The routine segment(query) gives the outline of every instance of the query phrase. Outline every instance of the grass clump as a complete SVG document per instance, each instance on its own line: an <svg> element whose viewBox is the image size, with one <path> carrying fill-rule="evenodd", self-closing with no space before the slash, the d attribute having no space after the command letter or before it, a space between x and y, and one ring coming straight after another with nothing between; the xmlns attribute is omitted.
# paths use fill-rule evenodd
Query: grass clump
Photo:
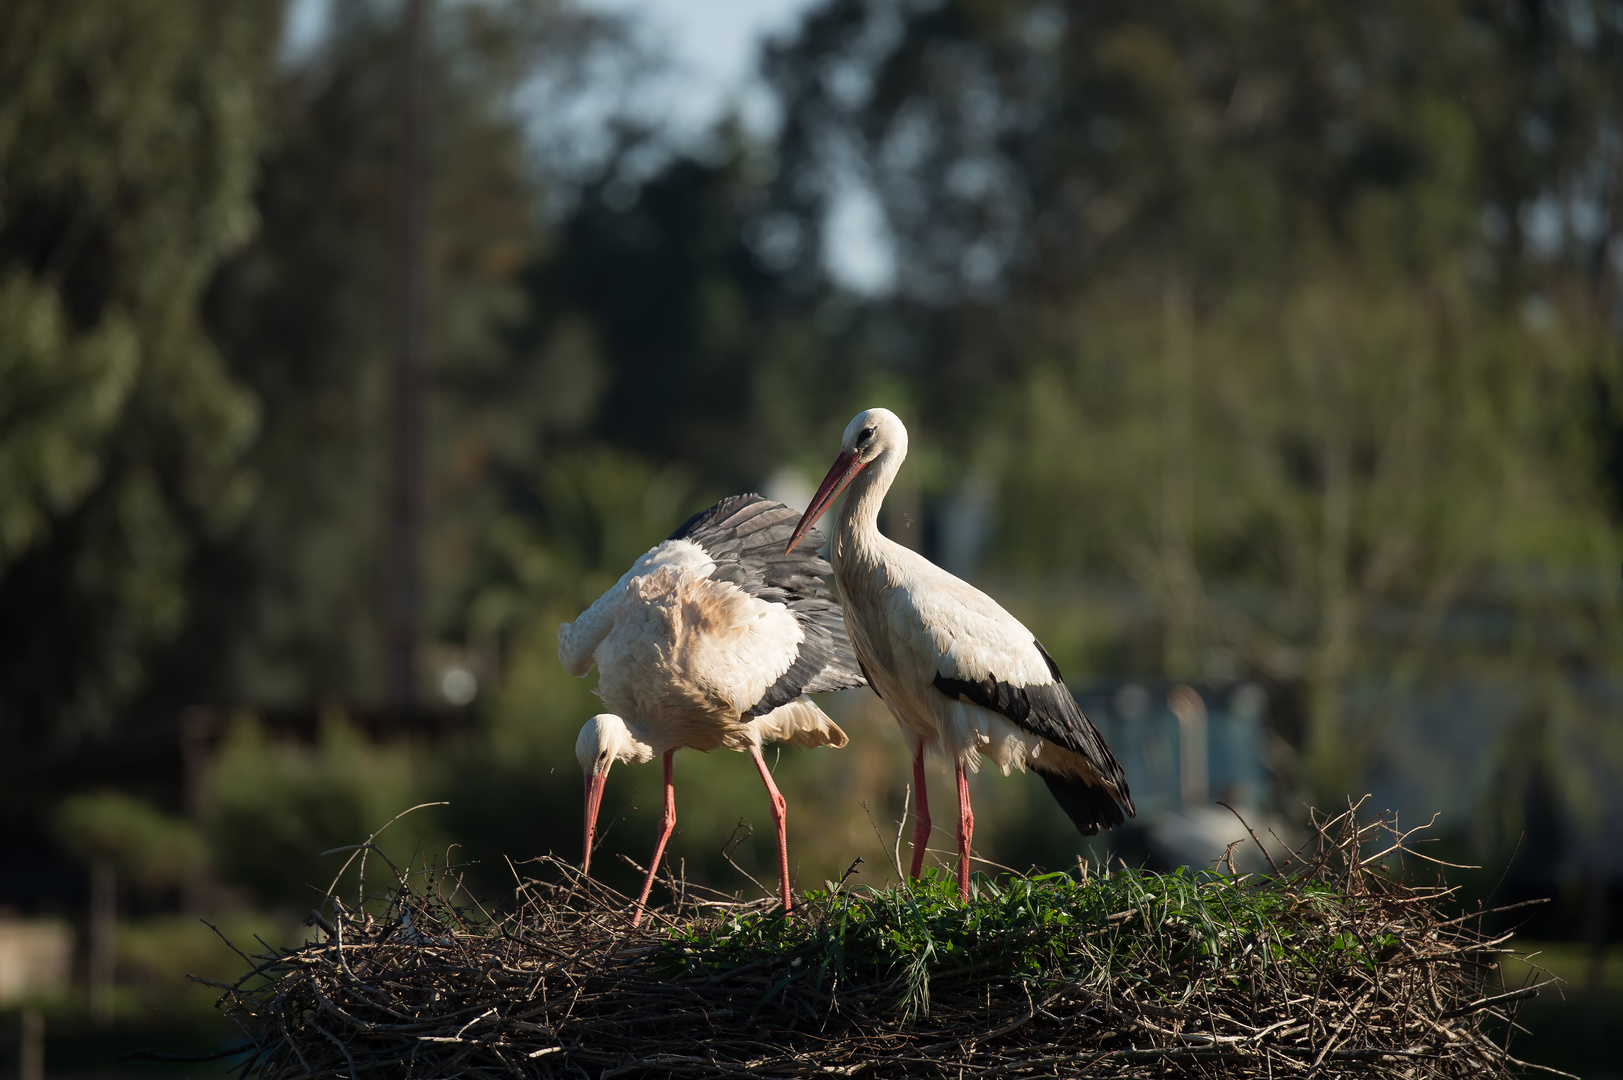
<svg viewBox="0 0 1623 1080"><path fill-rule="evenodd" d="M423 1076L1093 1076L1106 1077L1330 1075L1494 1078L1522 1069L1507 1047L1516 1008L1537 986L1505 986L1496 961L1506 939L1484 937L1481 920L1448 917L1446 886L1408 883L1387 868L1406 840L1384 821L1360 822L1352 811L1321 823L1315 841L1268 878L1187 870L1165 875L1136 870L978 879L968 904L943 875L892 889L835 886L804 896L789 918L769 905L699 896L673 880L676 901L638 929L630 927L627 900L552 860L521 883L513 909L499 916L451 902L445 875L401 876L371 906L329 898L320 941L257 955L254 969L221 998L251 1035L242 1071L260 1078Z"/></svg>
<svg viewBox="0 0 1623 1080"><path fill-rule="evenodd" d="M1336 956L1372 967L1379 953L1396 942L1390 933L1366 944L1348 933L1326 939L1314 910L1331 910L1348 899L1324 884L1295 891L1278 888L1272 879L1250 880L1184 869L1168 874L1125 868L1080 879L1061 872L998 880L977 874L969 904L961 903L953 876L935 871L906 888L834 890L809 893L796 917L784 918L780 912L750 911L688 924L673 933L678 952L664 954L672 972L723 972L775 960L786 966L785 979L811 978L814 991L837 997L841 985L893 989L896 1010L905 1021L928 1011L931 973L961 975L988 970L1041 987L1063 984L1100 990L1135 972L1163 968L1200 978L1237 973L1255 962L1320 966Z"/></svg>

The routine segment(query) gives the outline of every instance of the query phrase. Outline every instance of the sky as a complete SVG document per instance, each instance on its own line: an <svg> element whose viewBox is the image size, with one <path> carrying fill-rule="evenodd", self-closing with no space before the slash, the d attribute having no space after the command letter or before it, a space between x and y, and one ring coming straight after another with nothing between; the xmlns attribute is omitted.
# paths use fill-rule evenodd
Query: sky
<svg viewBox="0 0 1623 1080"><path fill-rule="evenodd" d="M735 107L753 132L767 135L775 122L769 97L754 68L757 52L763 37L791 30L805 11L813 5L812 0L583 0L584 5L644 19L653 41L668 41L677 69L672 108L682 124L701 131L726 109ZM884 237L879 206L865 187L851 177L836 194L825 235L828 266L835 278L848 287L869 294L886 291L892 285L893 265Z"/></svg>
<svg viewBox="0 0 1623 1080"><path fill-rule="evenodd" d="M753 66L762 37L792 29L814 0L578 0L585 7L631 16L639 22L648 40L668 48L674 69L662 100L675 124L697 136L726 111L735 110L756 135L769 135L775 121L770 99ZM877 204L862 184L852 177L835 197L825 234L828 268L837 280L856 291L873 294L889 289L894 271ZM333 0L291 0L282 52L290 60L307 54L320 43Z"/></svg>
<svg viewBox="0 0 1623 1080"><path fill-rule="evenodd" d="M703 126L732 104L741 107L749 120L763 122L762 89L753 71L756 52L763 36L791 29L810 4L809 0L583 0L583 6L626 15L641 21L652 40L668 44L678 69L674 107L686 122Z"/></svg>

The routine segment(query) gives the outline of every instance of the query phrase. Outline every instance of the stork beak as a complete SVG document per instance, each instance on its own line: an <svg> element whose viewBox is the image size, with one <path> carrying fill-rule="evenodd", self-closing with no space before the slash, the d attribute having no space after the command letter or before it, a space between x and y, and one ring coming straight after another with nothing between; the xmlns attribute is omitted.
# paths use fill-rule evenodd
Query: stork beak
<svg viewBox="0 0 1623 1080"><path fill-rule="evenodd" d="M786 554L794 549L804 535L825 512L832 502L865 465L854 452L842 451L823 480L810 505L799 522L786 548Z"/></svg>
<svg viewBox="0 0 1623 1080"><path fill-rule="evenodd" d="M583 857L582 870L583 876L588 876L595 835L595 823L599 813L607 772L601 774L589 775L585 778L585 803Z"/></svg>

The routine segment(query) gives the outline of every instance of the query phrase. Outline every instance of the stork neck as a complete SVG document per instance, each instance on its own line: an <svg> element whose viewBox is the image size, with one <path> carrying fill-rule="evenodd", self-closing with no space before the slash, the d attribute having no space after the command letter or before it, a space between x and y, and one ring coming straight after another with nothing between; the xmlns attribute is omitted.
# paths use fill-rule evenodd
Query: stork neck
<svg viewBox="0 0 1623 1080"><path fill-rule="evenodd" d="M661 754L665 748L657 747L642 726L634 720L621 716L623 735L614 742L615 761L624 764L643 764Z"/></svg>
<svg viewBox="0 0 1623 1080"><path fill-rule="evenodd" d="M619 750L617 761L628 764L641 764L651 760L662 753L645 737L643 732L627 724L629 739Z"/></svg>
<svg viewBox="0 0 1623 1080"><path fill-rule="evenodd" d="M887 451L853 480L848 490L839 516L835 546L836 562L851 549L874 550L884 539L878 528L877 519L882 502L897 473L905 455Z"/></svg>

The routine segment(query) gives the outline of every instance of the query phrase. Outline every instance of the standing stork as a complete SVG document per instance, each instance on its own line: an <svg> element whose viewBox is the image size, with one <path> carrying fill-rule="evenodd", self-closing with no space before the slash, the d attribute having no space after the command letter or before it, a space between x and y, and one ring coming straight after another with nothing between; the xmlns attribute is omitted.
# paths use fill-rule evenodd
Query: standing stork
<svg viewBox="0 0 1623 1080"><path fill-rule="evenodd" d="M844 431L841 451L799 523L787 549L791 551L843 489L850 487L835 528L831 559L843 602L845 622L862 672L895 717L913 754L915 815L911 877L919 876L931 826L922 767L926 748L954 762L958 793L959 892L968 900L970 843L974 824L966 776L988 755L1007 775L1012 767L1036 772L1083 835L1118 825L1135 812L1124 774L1098 732L1071 696L1053 659L1033 634L987 595L881 534L876 524L880 505L905 457L909 439L900 418L884 408L859 413Z"/></svg>
<svg viewBox="0 0 1623 1080"><path fill-rule="evenodd" d="M846 745L847 737L805 694L864 685L837 605L823 584L830 565L812 550L796 555L785 549L797 520L793 510L755 494L730 497L693 517L635 562L625 575L576 620L559 628L559 658L571 674L584 677L595 663L601 673L596 691L610 711L586 722L575 748L586 779L583 872L589 872L597 816L608 771L615 761L639 763L663 756L665 808L632 925L639 922L675 819L672 755L683 746L707 752L720 747L750 753L769 794L777 836L782 901L786 911L792 905L786 843L786 807L760 751L764 742L787 742L806 747Z"/></svg>

